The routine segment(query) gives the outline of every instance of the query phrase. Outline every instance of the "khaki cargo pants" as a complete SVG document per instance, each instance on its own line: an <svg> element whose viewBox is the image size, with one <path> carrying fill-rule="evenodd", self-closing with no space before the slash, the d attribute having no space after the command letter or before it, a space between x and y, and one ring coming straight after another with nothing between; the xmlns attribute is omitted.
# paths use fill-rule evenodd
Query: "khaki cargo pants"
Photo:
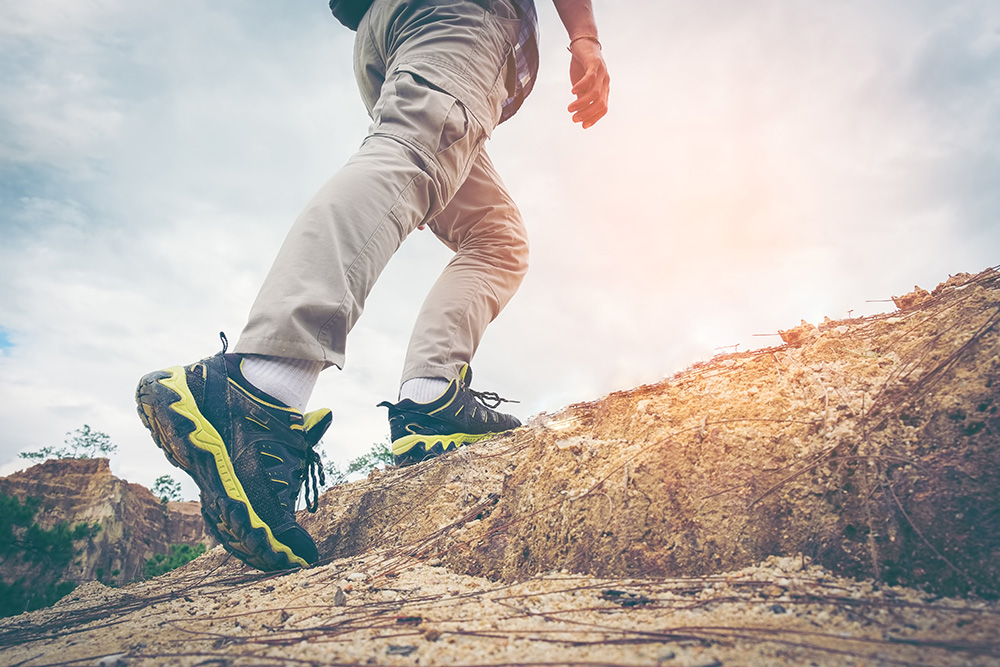
<svg viewBox="0 0 1000 667"><path fill-rule="evenodd" d="M402 380L418 377L457 377L462 365L471 361L486 328L513 296L527 269L527 238L521 217L482 146L497 124L514 68L511 52L519 24L508 0L482 0L490 9L470 0L376 0L359 27L355 44L355 74L372 123L360 150L321 188L294 223L258 295L235 351L321 361L343 368L347 336L363 311L367 295L392 255L408 235L424 222L455 254L428 295L417 318L406 356Z"/></svg>

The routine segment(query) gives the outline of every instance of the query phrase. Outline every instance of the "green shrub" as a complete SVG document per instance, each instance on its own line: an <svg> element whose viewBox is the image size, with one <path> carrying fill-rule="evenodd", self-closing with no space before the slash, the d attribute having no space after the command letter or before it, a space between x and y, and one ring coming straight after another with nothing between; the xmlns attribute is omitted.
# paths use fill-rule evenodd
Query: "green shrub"
<svg viewBox="0 0 1000 667"><path fill-rule="evenodd" d="M9 584L0 579L0 618L19 614L25 611L31 611L52 605L57 601L72 591L76 586L76 582L66 581L52 581L41 583L33 578L30 583L26 583L24 577Z"/></svg>
<svg viewBox="0 0 1000 667"><path fill-rule="evenodd" d="M144 574L146 578L150 579L175 569L193 560L206 552L206 544L199 543L195 545L185 544L170 544L170 554L157 554L147 560L144 566Z"/></svg>
<svg viewBox="0 0 1000 667"><path fill-rule="evenodd" d="M100 524L79 523L72 527L68 522L61 522L48 529L42 527L34 520L41 504L38 499L30 497L21 500L17 497L0 494L0 558L33 564L29 574L12 582L0 580L0 616L8 616L48 606L74 589L76 583L63 580L66 570L79 551L76 542L94 537L100 530Z"/></svg>

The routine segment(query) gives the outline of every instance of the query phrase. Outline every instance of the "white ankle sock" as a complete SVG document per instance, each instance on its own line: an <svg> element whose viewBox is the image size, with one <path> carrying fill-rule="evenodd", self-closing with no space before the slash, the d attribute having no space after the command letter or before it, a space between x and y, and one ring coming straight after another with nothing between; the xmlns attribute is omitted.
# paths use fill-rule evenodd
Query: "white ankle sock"
<svg viewBox="0 0 1000 667"><path fill-rule="evenodd" d="M442 395L449 386L449 381L443 378L431 377L425 377L423 378L415 378L405 381L400 388L399 400L409 399L415 402L422 403L428 403L433 401Z"/></svg>
<svg viewBox="0 0 1000 667"><path fill-rule="evenodd" d="M247 381L257 388L293 408L303 411L314 388L319 375L324 366L323 362L319 361L260 355L243 355L242 372Z"/></svg>

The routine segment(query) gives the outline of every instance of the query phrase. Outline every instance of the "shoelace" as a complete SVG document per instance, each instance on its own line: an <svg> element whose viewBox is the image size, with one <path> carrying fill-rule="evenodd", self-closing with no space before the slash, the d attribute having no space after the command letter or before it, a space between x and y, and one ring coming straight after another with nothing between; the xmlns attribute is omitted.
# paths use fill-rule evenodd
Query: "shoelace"
<svg viewBox="0 0 1000 667"><path fill-rule="evenodd" d="M485 407L493 409L499 407L501 403L509 402L510 403L519 403L519 401L501 397L495 392L481 392L468 388L468 390L473 397Z"/></svg>
<svg viewBox="0 0 1000 667"><path fill-rule="evenodd" d="M325 485L325 472L322 466L321 458L318 452L312 447L308 447L306 456L307 462L307 467L305 473L305 497L307 510L311 513L315 513L318 508L319 491L321 486Z"/></svg>

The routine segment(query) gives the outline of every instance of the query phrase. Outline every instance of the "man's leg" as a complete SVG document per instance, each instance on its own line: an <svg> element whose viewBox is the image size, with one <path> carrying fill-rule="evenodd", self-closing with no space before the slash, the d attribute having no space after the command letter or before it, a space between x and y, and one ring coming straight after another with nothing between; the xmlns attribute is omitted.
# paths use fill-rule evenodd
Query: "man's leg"
<svg viewBox="0 0 1000 667"><path fill-rule="evenodd" d="M450 200L479 149L484 133L473 123L468 123L462 105L446 94L420 85L410 74L401 73L384 84L379 120L357 154L320 190L294 224L261 289L235 351L244 354L259 354L315 360L343 367L347 335L361 315L368 294L387 263L407 235ZM415 116L423 117L418 128L426 130L427 137L412 133L405 137L399 125ZM444 151L439 150L438 139L443 136L450 140Z"/></svg>
<svg viewBox="0 0 1000 667"><path fill-rule="evenodd" d="M252 370L259 357L285 367L277 379L307 363L315 373L317 364L343 364L345 337L361 312L366 295L391 255L409 232L451 200L479 151L485 133L455 98L423 84L408 73L400 73L383 84L373 132L347 166L331 179L299 217L262 289L235 354L221 354L184 367L173 367L145 375L136 391L140 417L170 461L192 475L202 492L202 511L210 528L230 552L258 569L269 570L308 565L318 558L317 546L294 518L295 500L317 458L311 433L319 433L330 423L328 410L312 420L280 399Z"/></svg>
<svg viewBox="0 0 1000 667"><path fill-rule="evenodd" d="M445 210L427 224L437 236L456 253L429 293L418 316L408 348L402 376L402 382L422 377L450 379L458 377L462 367L471 361L488 324L494 320L516 292L527 270L528 250L527 235L519 212L484 150L479 156L464 184Z"/></svg>
<svg viewBox="0 0 1000 667"><path fill-rule="evenodd" d="M393 457L398 465L409 465L521 425L515 417L493 410L503 400L493 394L492 402L471 389L472 376L469 364L486 328L512 297L527 270L528 245L522 219L485 152L481 152L467 179L447 208L427 224L456 253L427 297L419 315L407 352L399 403L383 403L389 410Z"/></svg>
<svg viewBox="0 0 1000 667"><path fill-rule="evenodd" d="M441 0L377 0L359 26L354 65L363 97L374 122L359 152L323 186L296 221L262 287L235 351L241 353L322 361L326 365L344 366L347 335L361 314L367 295L393 253L412 230L442 213L463 184L487 136L499 118L500 103L506 95L505 78L511 39L510 22L493 15L472 1Z"/></svg>
<svg viewBox="0 0 1000 667"><path fill-rule="evenodd" d="M377 0L362 25L357 42L359 83L374 120L370 133L358 153L321 190L297 220L261 290L236 351L220 353L192 364L155 371L141 378L136 396L140 417L170 461L188 472L199 485L206 522L227 550L253 566L266 570L308 565L319 557L315 542L294 518L295 501L304 483L309 506L309 480L319 461L313 448L332 418L328 410L303 416L298 406L303 404L321 365L343 365L346 337L361 312L371 286L399 244L417 226L442 212L466 178L487 134L497 122L511 37L510 26L473 3L450 0ZM276 382L284 395L248 381L248 375L261 384Z"/></svg>

